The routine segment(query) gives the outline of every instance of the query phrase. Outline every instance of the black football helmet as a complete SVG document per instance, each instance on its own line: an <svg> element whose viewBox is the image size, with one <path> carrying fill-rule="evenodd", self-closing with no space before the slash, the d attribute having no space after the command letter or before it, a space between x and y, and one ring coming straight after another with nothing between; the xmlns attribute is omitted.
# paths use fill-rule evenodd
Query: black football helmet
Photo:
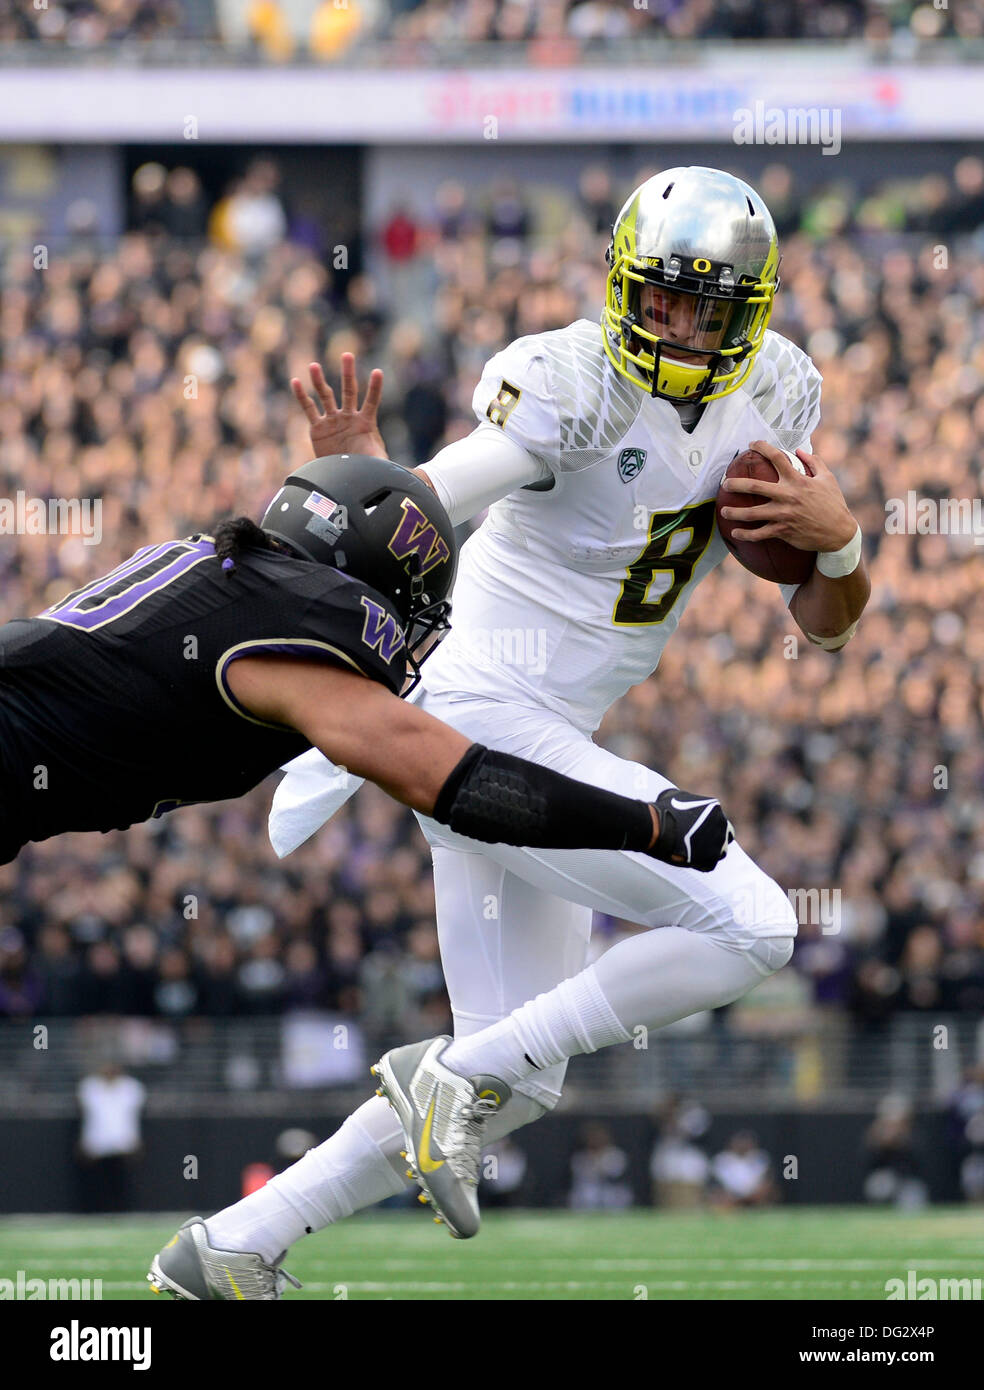
<svg viewBox="0 0 984 1390"><path fill-rule="evenodd" d="M413 679L405 694L419 682L421 662L449 627L449 599L457 562L457 549L452 522L433 490L412 472L393 462L374 457L345 454L314 459L289 474L259 523L264 531L304 558L332 566L371 586L389 599L402 621Z"/></svg>

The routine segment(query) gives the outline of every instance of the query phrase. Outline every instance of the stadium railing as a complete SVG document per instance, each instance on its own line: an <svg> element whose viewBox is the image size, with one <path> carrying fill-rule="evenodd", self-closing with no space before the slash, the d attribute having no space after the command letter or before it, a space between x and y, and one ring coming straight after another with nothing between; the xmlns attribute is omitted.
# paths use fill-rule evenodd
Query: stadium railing
<svg viewBox="0 0 984 1390"><path fill-rule="evenodd" d="M148 1113L273 1114L296 1107L299 1096L313 1113L344 1113L368 1088L368 1066L381 1048L401 1040L369 1036L349 1016L295 1013L280 1017L152 1019L95 1017L3 1022L0 1026L0 1116L74 1114L76 1088L82 1076L112 1058L148 1085ZM700 1034L679 1035L672 1030L574 1061L563 1100L566 1110L616 1114L648 1111L673 1092L695 1095L718 1111L756 1107L865 1110L889 1093L902 1093L916 1106L940 1106L957 1088L965 1071L984 1057L984 1024L973 1016L901 1014L874 1030L857 1028L847 1016L833 1013L805 1027L767 1034L745 1035L712 1019Z"/></svg>

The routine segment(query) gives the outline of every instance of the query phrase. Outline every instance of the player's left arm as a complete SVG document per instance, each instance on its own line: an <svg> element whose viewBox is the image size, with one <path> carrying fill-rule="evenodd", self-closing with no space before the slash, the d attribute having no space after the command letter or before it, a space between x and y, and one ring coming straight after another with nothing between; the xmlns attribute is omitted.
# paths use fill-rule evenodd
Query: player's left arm
<svg viewBox="0 0 984 1390"><path fill-rule="evenodd" d="M470 519L499 499L531 484L543 481L550 473L516 442L491 426L480 424L471 434L445 447L431 461L413 470L435 492L455 526Z"/></svg>
<svg viewBox="0 0 984 1390"><path fill-rule="evenodd" d="M549 477L549 471L516 441L484 420L470 435L445 447L429 462L411 470L436 493L456 527L511 492ZM310 395L299 378L291 379L291 390L307 419L315 458L346 452L384 458L389 455L378 428L378 411L382 396L383 374L379 368L371 372L364 400L360 407L355 354L343 353L340 358L341 402L339 406L319 362L308 365L312 389Z"/></svg>
<svg viewBox="0 0 984 1390"><path fill-rule="evenodd" d="M796 470L783 450L761 439L751 445L773 463L779 475L775 483L756 479L725 480L726 488L764 495L768 500L754 509L755 529L737 528L732 532L737 540L762 540L775 536L798 548L818 552L817 564L808 580L796 589L788 605L795 621L808 640L826 650L839 650L853 635L870 595L870 581L863 556L861 531L830 468L817 456L800 447L795 454L813 473L807 477ZM723 516L742 515L737 509L724 508Z"/></svg>

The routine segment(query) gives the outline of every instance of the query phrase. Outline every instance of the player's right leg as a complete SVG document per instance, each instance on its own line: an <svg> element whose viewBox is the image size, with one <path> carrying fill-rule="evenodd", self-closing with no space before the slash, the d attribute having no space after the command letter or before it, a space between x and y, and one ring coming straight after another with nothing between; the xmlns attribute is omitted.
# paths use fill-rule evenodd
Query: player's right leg
<svg viewBox="0 0 984 1390"><path fill-rule="evenodd" d="M542 991L524 971L525 1001L495 1022L465 1036L459 1032L451 1046L418 1047L418 1072L408 1074L402 1090L434 1097L433 1109L473 1106L478 1097L470 1078L491 1077L521 1094L573 1056L606 1047L739 998L788 961L796 928L795 914L782 890L735 843L713 871L700 873L633 852L523 849L497 844L482 847L426 817L418 817L433 849L479 850L483 859L507 872L504 880L522 879L535 900L564 898L649 928L614 945L589 967L556 975L554 984ZM532 758L585 782L651 801L670 785L663 775L605 751L553 714L457 700L447 709L432 710L473 738ZM422 1172L417 1178L433 1201L464 1207L477 1184L476 1146L468 1135L459 1152L463 1178L450 1166L438 1170L444 1193ZM521 951L524 938L536 936L539 918L534 910L517 919L506 908L510 948ZM489 957L462 933L460 943L470 961ZM442 955L448 964L454 943L442 931ZM477 1212L468 1225L477 1231Z"/></svg>
<svg viewBox="0 0 984 1390"><path fill-rule="evenodd" d="M207 1219L208 1240L216 1249L255 1253L272 1264L297 1240L406 1190L405 1163L399 1155L406 1145L398 1118L386 1100L373 1096L354 1111L335 1133L259 1189Z"/></svg>
<svg viewBox="0 0 984 1390"><path fill-rule="evenodd" d="M437 848L433 854L437 917L444 971L453 1013L455 1037L467 1036L497 1021L531 997L584 968L591 923L591 911L533 887L479 852ZM266 1263L276 1263L297 1240L406 1189L406 1139L398 1115L386 1100L373 1096L350 1115L336 1133L253 1193L207 1219L207 1235L215 1249L259 1255ZM540 1117L558 1102L567 1062L542 1070L527 1084L513 1089L512 1098L484 1124L483 1140L490 1142Z"/></svg>
<svg viewBox="0 0 984 1390"><path fill-rule="evenodd" d="M454 1015L456 1040L484 1029L539 992L583 968L591 925L590 910L540 890L481 853L434 845L433 852L438 927L443 968ZM558 1101L567 1062L540 1070L513 1091L498 1076L476 1072L465 1079L444 1067L439 1057L451 1039L439 1038L391 1050L374 1068L382 1090L399 1116L405 1137L407 1162L426 1196L454 1236L474 1236L479 1226L477 1187L481 1146L539 1117Z"/></svg>

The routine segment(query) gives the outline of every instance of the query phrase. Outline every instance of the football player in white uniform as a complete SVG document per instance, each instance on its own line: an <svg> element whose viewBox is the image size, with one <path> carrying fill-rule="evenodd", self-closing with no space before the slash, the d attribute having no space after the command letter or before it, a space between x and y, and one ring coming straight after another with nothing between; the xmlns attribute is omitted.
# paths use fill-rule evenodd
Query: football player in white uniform
<svg viewBox="0 0 984 1390"><path fill-rule="evenodd" d="M808 582L782 590L794 618L810 641L833 651L851 638L869 594L859 528L828 468L808 451L819 416L821 377L803 351L767 328L778 280L778 241L769 211L752 187L720 170L677 167L646 181L627 201L614 225L602 326L587 320L518 340L490 360L473 397L478 428L418 469L458 524L489 507L487 518L462 549L450 634L428 662L416 697L423 707L470 737L594 784L650 800L669 784L662 774L604 751L591 738L612 702L652 674L697 585L728 553L715 524L715 499L731 458L753 444L777 465L778 482L741 482L768 499L755 513L762 530L736 532L738 538L775 536L820 555ZM273 1256L301 1236L401 1190L406 1164L455 1236L475 1234L480 1145L539 1117L558 1101L568 1059L738 998L789 960L797 924L787 896L735 843L715 870L704 875L629 852L519 849L470 841L421 815L433 856L439 936L456 1034L387 1053L376 1069L384 1095L361 1106L334 1136L256 1193L206 1223L213 1247ZM275 799L270 835L285 854L320 826L358 786L314 751L291 765ZM293 388L311 423L315 453L385 453L375 425L382 374L373 372L364 406L358 409L354 361L346 358L340 411L317 365L311 377L325 414L296 381ZM585 969L592 909L651 928L619 942ZM796 470L789 452L800 451L814 476Z"/></svg>

